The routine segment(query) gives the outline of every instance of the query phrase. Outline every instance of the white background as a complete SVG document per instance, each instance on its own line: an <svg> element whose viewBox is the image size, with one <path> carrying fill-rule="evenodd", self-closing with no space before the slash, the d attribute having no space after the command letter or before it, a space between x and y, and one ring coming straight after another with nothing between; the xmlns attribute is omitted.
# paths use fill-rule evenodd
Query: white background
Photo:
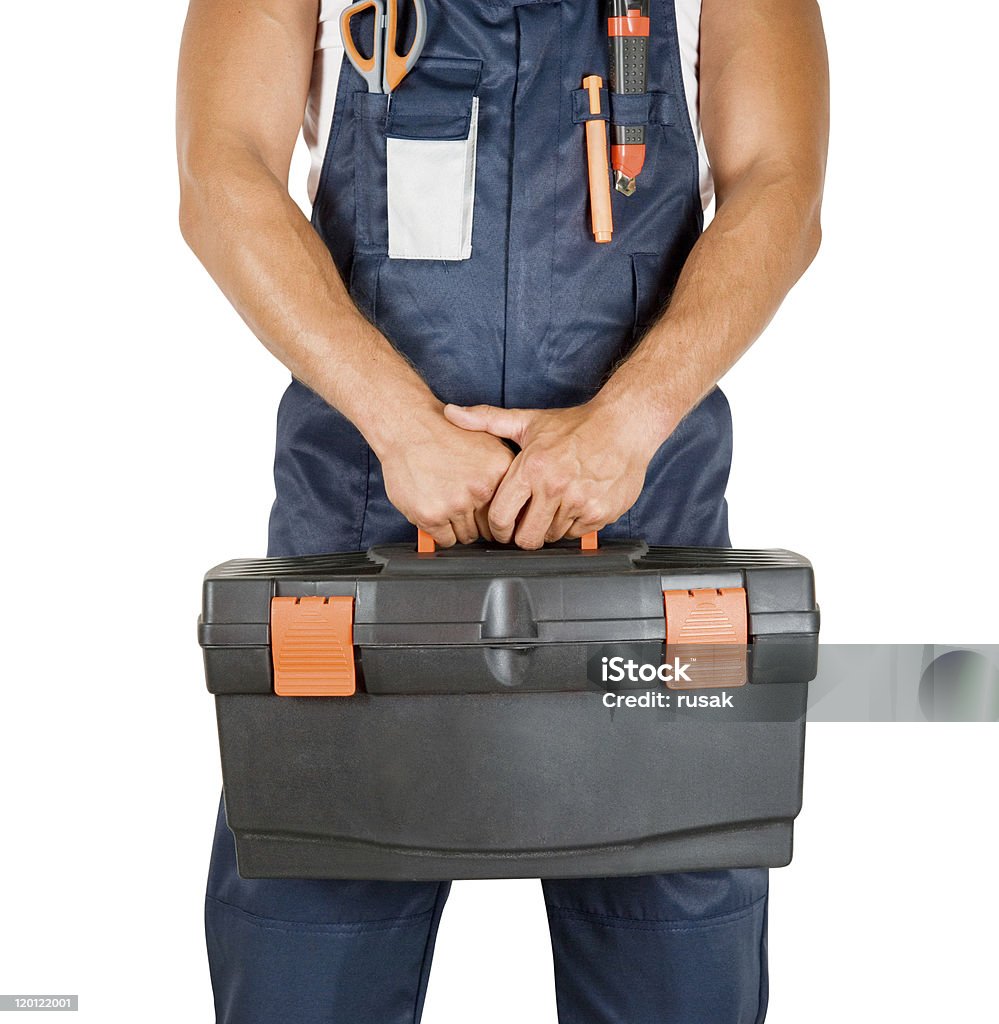
<svg viewBox="0 0 999 1024"><path fill-rule="evenodd" d="M200 905L220 778L211 699L204 689L195 631L201 573L217 560L264 551L274 410L287 376L256 343L180 241L172 134L174 65L184 2L77 4L6 4L3 61L3 351L4 547L2 708L0 754L0 992L79 992L85 1022L212 1020ZM834 127L822 253L769 331L727 381L738 433L730 500L735 544L788 546L809 554L817 569L827 641L979 643L999 641L999 558L995 550L996 392L995 16L988 5L915 2L840 0L824 4L834 75ZM792 866L772 874L770 1023L995 1021L998 733L994 726L817 725L810 729L805 802ZM425 1017L430 1024L555 1021L541 892L534 882L457 883L444 919ZM302 196L307 164L299 159L293 185Z"/></svg>

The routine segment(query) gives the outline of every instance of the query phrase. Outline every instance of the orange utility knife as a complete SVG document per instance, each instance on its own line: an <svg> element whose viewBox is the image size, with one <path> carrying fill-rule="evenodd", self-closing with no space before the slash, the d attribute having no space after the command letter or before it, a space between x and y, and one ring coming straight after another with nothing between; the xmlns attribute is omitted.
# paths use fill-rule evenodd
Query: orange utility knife
<svg viewBox="0 0 999 1024"><path fill-rule="evenodd" d="M615 95L641 95L647 92L648 46L650 30L649 0L608 0L609 74L610 92ZM643 167L646 152L645 125L622 124L611 121L611 159L616 191L628 196L635 192L637 178Z"/></svg>

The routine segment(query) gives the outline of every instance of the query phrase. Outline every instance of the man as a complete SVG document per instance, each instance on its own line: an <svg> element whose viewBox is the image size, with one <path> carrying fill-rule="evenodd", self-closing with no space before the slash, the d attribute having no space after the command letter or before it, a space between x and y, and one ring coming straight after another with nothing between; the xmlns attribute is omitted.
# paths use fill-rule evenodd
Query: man
<svg viewBox="0 0 999 1024"><path fill-rule="evenodd" d="M817 250L828 122L826 58L815 0L652 0L647 99L626 109L646 126L647 157L633 196L615 194L613 243L598 246L589 232L583 123L592 115L578 95L584 75L607 75L607 24L601 0L428 0L426 47L388 104L341 56L336 0L191 0L179 71L179 149L183 235L252 330L294 375L279 412L270 554L298 555L414 538L417 525L443 546L489 538L531 548L598 529L659 544L728 544L724 491L730 458L729 410L715 383L757 337ZM207 898L207 932L218 1022L412 1022L420 1017L446 884L239 879L231 839L220 811ZM763 1021L766 1007L766 871L736 871L546 882L560 1021L695 1024ZM303 112L314 161L311 224L289 196L286 179ZM453 208L429 219L411 193L427 152L440 172L423 179L432 194L457 170ZM458 214L464 237L441 257L437 227ZM702 235L702 206L714 181L715 219ZM414 135L431 149L397 148Z"/></svg>

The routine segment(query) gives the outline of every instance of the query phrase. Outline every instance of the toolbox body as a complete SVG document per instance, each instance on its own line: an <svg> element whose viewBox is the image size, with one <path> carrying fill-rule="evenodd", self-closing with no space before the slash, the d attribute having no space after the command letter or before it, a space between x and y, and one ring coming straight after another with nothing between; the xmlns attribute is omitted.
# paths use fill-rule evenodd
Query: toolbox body
<svg viewBox="0 0 999 1024"><path fill-rule="evenodd" d="M391 544L364 553L227 562L206 574L200 631L209 690L215 694L228 825L235 835L239 872L245 877L417 879L598 876L788 864L793 821L800 810L807 683L816 673L818 618L811 565L793 552L649 547L638 541L608 541L595 551L559 544L534 553L484 544L429 553ZM617 659L645 667L646 676L608 677L605 666ZM680 677L646 677L658 665Z"/></svg>

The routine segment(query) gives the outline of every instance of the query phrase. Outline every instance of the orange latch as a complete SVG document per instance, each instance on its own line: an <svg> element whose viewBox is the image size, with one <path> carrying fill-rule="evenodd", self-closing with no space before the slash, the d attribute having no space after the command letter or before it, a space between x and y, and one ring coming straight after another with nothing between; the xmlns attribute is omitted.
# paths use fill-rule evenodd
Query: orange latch
<svg viewBox="0 0 999 1024"><path fill-rule="evenodd" d="M271 604L271 639L275 693L282 696L350 696L356 689L352 630L353 622L353 596L307 597L273 597Z"/></svg>
<svg viewBox="0 0 999 1024"><path fill-rule="evenodd" d="M746 590L741 588L734 588L664 591L667 652L678 650L684 657L697 658L697 649L714 645L714 649L708 649L692 673L693 683L669 684L671 688L694 688L744 685L747 681L748 612ZM693 644L694 651L683 650Z"/></svg>
<svg viewBox="0 0 999 1024"><path fill-rule="evenodd" d="M666 623L666 643L671 644L717 644L728 643L746 645L748 641L748 622L746 593L744 588L724 588L675 591L664 591Z"/></svg>

